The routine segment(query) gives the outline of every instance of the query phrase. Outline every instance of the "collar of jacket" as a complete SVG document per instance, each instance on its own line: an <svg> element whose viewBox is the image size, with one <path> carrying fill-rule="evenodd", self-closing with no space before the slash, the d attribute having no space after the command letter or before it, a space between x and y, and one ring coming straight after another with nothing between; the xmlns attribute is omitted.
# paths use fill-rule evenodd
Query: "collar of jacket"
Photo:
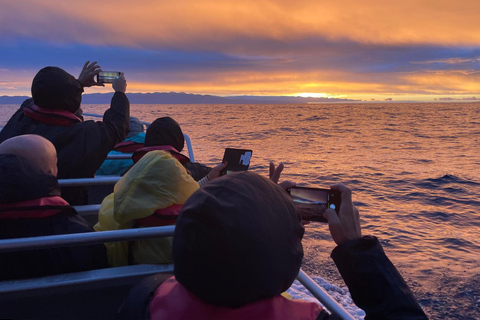
<svg viewBox="0 0 480 320"><path fill-rule="evenodd" d="M163 282L157 289L149 307L151 319L165 318L166 319L189 319L193 316L197 320L211 319L214 314L216 319L228 319L232 320L249 319L286 319L291 320L310 319L315 320L322 310L322 307L314 302L287 299L280 295L277 295L271 298L260 299L256 301L238 308L233 308L218 306L204 302L194 294L189 291L172 277Z"/></svg>
<svg viewBox="0 0 480 320"><path fill-rule="evenodd" d="M67 209L73 209L64 199L58 196L53 196L51 197L45 197L12 203L4 204L0 204L0 220L13 219L35 219L49 217Z"/></svg>
<svg viewBox="0 0 480 320"><path fill-rule="evenodd" d="M133 141L124 141L119 143L114 146L113 150L124 153L132 153L142 148L144 148L144 144Z"/></svg>
<svg viewBox="0 0 480 320"><path fill-rule="evenodd" d="M82 122L82 120L69 111L63 110L58 110L42 108L34 104L23 109L23 114L33 120L43 123L51 125L68 127L77 123Z"/></svg>
<svg viewBox="0 0 480 320"><path fill-rule="evenodd" d="M169 145L160 145L158 146L154 146L146 147L139 149L133 153L132 158L133 162L136 163L147 153L151 151L157 150L161 150L170 152L179 162L183 164L190 161L190 159L186 156L177 151L175 148Z"/></svg>
<svg viewBox="0 0 480 320"><path fill-rule="evenodd" d="M178 215L182 208L183 204L174 204L166 208L158 209L150 216L135 220L143 227L151 227L160 226L175 225Z"/></svg>

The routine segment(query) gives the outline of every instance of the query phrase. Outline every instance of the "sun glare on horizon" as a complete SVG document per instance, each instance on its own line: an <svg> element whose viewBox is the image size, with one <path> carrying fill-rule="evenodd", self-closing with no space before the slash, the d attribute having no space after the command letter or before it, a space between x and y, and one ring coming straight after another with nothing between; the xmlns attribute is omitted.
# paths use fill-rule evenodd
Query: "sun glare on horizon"
<svg viewBox="0 0 480 320"><path fill-rule="evenodd" d="M287 96L294 96L306 98L333 98L334 96L324 93L299 93L295 94L290 94Z"/></svg>

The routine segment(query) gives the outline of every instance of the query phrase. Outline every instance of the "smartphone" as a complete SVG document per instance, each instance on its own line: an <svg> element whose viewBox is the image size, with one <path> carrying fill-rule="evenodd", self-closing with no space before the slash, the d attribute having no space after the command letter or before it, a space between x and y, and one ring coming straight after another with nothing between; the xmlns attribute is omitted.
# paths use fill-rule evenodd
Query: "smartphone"
<svg viewBox="0 0 480 320"><path fill-rule="evenodd" d="M97 76L97 82L100 83L112 83L115 79L121 75L121 72L111 71L101 71Z"/></svg>
<svg viewBox="0 0 480 320"><path fill-rule="evenodd" d="M338 214L341 201L341 195L339 191L327 189L304 187L293 187L287 190L302 217L302 220L322 222L328 222L323 216L323 214L327 208L333 208Z"/></svg>
<svg viewBox="0 0 480 320"><path fill-rule="evenodd" d="M227 174L233 172L243 171L247 171L248 169L253 152L252 150L244 149L226 148L222 162L227 162L227 166L223 171L222 169L221 175Z"/></svg>

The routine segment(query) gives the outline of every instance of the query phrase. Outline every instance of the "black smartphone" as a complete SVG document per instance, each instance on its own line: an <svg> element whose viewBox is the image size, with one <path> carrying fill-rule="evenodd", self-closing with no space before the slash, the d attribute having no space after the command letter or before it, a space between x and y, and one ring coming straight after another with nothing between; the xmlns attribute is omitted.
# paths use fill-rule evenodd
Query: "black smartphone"
<svg viewBox="0 0 480 320"><path fill-rule="evenodd" d="M341 195L339 191L327 189L304 187L293 187L287 190L302 217L302 220L322 222L328 222L323 216L323 214L327 208L333 208L338 214L341 202Z"/></svg>
<svg viewBox="0 0 480 320"><path fill-rule="evenodd" d="M243 171L249 170L248 169L253 152L253 151L248 149L244 149L226 148L222 162L227 162L227 166L223 171L222 169L221 175L227 174L232 172Z"/></svg>
<svg viewBox="0 0 480 320"><path fill-rule="evenodd" d="M121 72L113 71L101 71L97 76L97 82L100 83L112 83L115 79L121 75Z"/></svg>

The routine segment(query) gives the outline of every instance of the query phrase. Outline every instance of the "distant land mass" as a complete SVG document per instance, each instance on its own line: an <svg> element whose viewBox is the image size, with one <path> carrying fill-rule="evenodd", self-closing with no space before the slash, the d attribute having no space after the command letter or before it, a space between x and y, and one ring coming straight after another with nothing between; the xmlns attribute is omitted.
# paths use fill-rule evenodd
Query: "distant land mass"
<svg viewBox="0 0 480 320"><path fill-rule="evenodd" d="M337 102L354 102L359 100L329 98L316 98L292 96L237 96L223 97L211 95L206 95L182 93L173 92L165 93L156 92L154 93L127 93L130 103L135 104L301 104L314 103ZM82 94L82 104L109 104L113 93L95 93L93 94ZM0 96L0 104L20 104L30 97L24 96Z"/></svg>

